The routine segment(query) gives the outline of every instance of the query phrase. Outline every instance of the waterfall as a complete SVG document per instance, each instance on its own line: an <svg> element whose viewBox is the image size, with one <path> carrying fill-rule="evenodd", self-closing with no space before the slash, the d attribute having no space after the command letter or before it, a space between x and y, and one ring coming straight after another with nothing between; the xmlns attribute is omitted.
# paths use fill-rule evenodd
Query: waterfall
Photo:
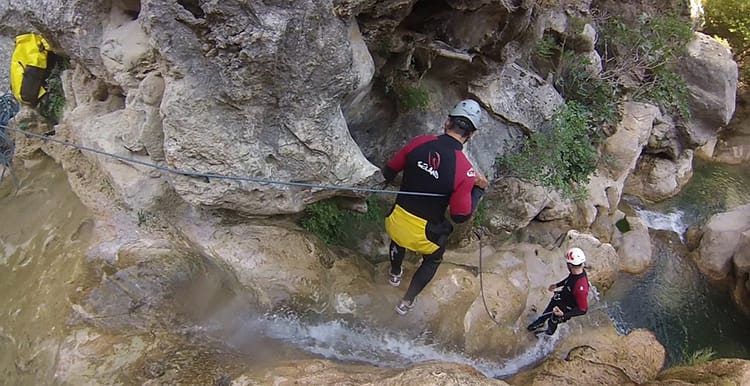
<svg viewBox="0 0 750 386"><path fill-rule="evenodd" d="M677 209L664 213L643 209L636 208L636 213L646 224L651 229L672 231L679 235L682 241L684 242L683 236L689 225L685 218L685 213L681 210Z"/></svg>
<svg viewBox="0 0 750 386"><path fill-rule="evenodd" d="M294 315L284 314L269 314L260 317L248 315L244 317L239 316L229 324L227 320L202 326L201 330L223 342L228 343L232 349L239 351L256 350L258 340L265 338L292 346L314 355L341 362L373 365L378 367L401 368L425 362L433 361L458 363L473 367L488 377L499 378L509 377L523 369L535 364L551 353L562 335L567 332L567 326L562 326L556 335L540 337L535 344L519 355L507 361L497 362L487 359L473 357L456 349L449 349L428 341L425 337L414 337L400 332L373 327L361 322L357 323L340 320L317 322L306 321Z"/></svg>

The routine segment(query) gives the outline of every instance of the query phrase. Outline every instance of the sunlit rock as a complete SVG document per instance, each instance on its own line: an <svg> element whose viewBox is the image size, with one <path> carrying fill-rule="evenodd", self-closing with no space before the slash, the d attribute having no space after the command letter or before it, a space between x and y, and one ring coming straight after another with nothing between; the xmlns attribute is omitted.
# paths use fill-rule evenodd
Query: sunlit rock
<svg viewBox="0 0 750 386"><path fill-rule="evenodd" d="M653 262L651 241L647 224L639 216L628 216L623 219L627 225L628 230L621 230L615 226L613 232L614 234L612 243L617 251L619 258L619 268L621 271L633 274L639 274L644 272L650 267Z"/></svg>
<svg viewBox="0 0 750 386"><path fill-rule="evenodd" d="M488 378L469 366L450 363L429 363L417 365L409 369L378 369L367 366L347 365L341 365L330 361L320 360L311 360L307 361L289 361L267 369L244 374L233 381L232 385L247 386L259 384L294 385L345 384L370 385L386 385L390 386L413 385L427 386L438 385L468 385L486 386L495 385L500 386L508 384L504 381Z"/></svg>
<svg viewBox="0 0 750 386"><path fill-rule="evenodd" d="M657 376L655 381L647 382L647 386L684 384L693 385L703 384L720 385L744 385L750 383L750 361L741 359L715 359L704 363L700 363L692 366L681 366L668 369L662 372Z"/></svg>
<svg viewBox="0 0 750 386"><path fill-rule="evenodd" d="M532 370L520 373L507 381L513 385L564 385L577 384L618 385L641 384L654 378L662 368L665 360L665 351L652 332L645 330L636 330L625 336L620 336L612 328L588 328L585 334L570 339L560 346L553 355L542 364Z"/></svg>

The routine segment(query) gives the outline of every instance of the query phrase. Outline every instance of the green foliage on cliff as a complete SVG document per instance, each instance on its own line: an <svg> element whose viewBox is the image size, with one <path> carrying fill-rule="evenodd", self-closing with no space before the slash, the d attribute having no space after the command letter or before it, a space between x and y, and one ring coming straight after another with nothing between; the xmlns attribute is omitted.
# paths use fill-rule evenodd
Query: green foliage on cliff
<svg viewBox="0 0 750 386"><path fill-rule="evenodd" d="M47 92L40 102L38 108L38 112L50 122L56 125L62 118L63 111L65 104L65 97L62 85L61 75L64 70L68 68L69 64L67 59L59 56L54 61L49 75L46 80L45 88Z"/></svg>
<svg viewBox="0 0 750 386"><path fill-rule="evenodd" d="M562 52L559 69L560 75L554 84L565 100L574 101L588 108L591 113L592 127L615 126L621 117L618 106L619 90L616 84L591 73L586 67L592 65L589 59L571 51Z"/></svg>
<svg viewBox="0 0 750 386"><path fill-rule="evenodd" d="M689 114L686 83L674 72L677 61L685 54L687 45L693 37L693 32L689 21L681 16L641 16L633 23L627 23L617 18L611 18L601 26L601 38L598 45L604 65L602 77L614 83L634 100L653 103L678 120L686 120L690 118Z"/></svg>
<svg viewBox="0 0 750 386"><path fill-rule="evenodd" d="M555 87L566 100L566 105L554 115L554 129L535 132L513 145L513 149L497 160L501 175L515 176L561 192L567 197L582 198L583 188L594 171L598 157L595 146L602 136L610 133L621 118L619 105L624 98L654 103L678 120L689 119L687 85L674 71L677 61L686 51L686 46L693 36L690 22L681 16L642 16L630 22L611 15L598 19L600 34L596 48L602 57L602 72L598 72L589 59L576 50L574 44L567 42L565 36L547 34L538 41L534 51L537 62L551 69Z"/></svg>
<svg viewBox="0 0 750 386"><path fill-rule="evenodd" d="M597 152L592 142L591 111L586 106L574 101L569 101L554 114L554 127L550 130L533 133L516 144L516 151L505 152L498 160L500 174L517 178L538 184L547 188L559 191L566 197L577 199L584 199L584 187L596 166Z"/></svg>
<svg viewBox="0 0 750 386"><path fill-rule="evenodd" d="M750 80L750 16L750 1L744 0L703 0L704 13L704 32L724 38L728 42L732 49L736 60L740 63L741 69L741 75L744 81Z"/></svg>
<svg viewBox="0 0 750 386"><path fill-rule="evenodd" d="M381 228L386 209L385 204L373 198L368 198L367 203L368 209L367 213L362 213L339 208L333 200L320 201L307 206L300 221L300 226L315 235L327 244L351 247L368 231Z"/></svg>

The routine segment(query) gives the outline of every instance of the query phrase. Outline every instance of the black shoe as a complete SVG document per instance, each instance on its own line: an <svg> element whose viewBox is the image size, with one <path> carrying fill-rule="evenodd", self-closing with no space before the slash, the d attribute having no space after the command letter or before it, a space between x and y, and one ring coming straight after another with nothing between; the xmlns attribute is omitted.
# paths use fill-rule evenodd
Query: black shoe
<svg viewBox="0 0 750 386"><path fill-rule="evenodd" d="M538 322L534 322L527 326L527 330L532 331L534 331L544 326L544 321L540 321Z"/></svg>

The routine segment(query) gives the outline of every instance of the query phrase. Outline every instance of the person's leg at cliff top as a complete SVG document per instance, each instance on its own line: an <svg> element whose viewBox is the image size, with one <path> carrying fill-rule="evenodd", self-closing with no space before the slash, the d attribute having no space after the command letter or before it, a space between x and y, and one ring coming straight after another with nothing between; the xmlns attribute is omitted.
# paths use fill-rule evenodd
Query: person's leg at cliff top
<svg viewBox="0 0 750 386"><path fill-rule="evenodd" d="M423 256L422 263L415 273L405 294L402 300L396 307L396 311L400 314L404 315L411 309L414 307L414 300L417 296L433 278L439 266L442 261L442 257L445 251L445 247L441 246L437 251L429 255Z"/></svg>

